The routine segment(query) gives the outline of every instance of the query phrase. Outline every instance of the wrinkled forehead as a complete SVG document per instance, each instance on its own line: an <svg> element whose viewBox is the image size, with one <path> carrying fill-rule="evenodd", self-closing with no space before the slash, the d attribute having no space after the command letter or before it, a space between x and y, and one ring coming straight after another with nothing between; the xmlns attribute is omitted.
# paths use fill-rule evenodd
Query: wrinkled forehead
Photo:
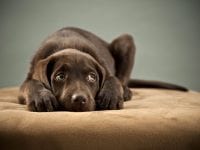
<svg viewBox="0 0 200 150"><path fill-rule="evenodd" d="M63 65L69 65L67 66L74 65L79 65L79 67L89 66L93 66L97 63L95 59L91 56L88 54L75 49L66 49L61 51L60 51L53 54L54 55L50 56L56 60L55 65L56 68Z"/></svg>

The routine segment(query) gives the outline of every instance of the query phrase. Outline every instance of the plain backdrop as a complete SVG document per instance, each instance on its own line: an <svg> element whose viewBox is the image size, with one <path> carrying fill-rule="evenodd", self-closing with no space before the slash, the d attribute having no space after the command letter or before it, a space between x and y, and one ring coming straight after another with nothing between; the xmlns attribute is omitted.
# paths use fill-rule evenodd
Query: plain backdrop
<svg viewBox="0 0 200 150"><path fill-rule="evenodd" d="M65 26L73 26L82 28L92 32L109 42L116 37L123 33L128 33L134 36L137 49L136 60L134 70L132 73L133 78L160 80L174 83L182 85L194 90L200 90L200 69L199 65L200 59L200 0L1 0L0 3L0 87L16 86L20 85L26 76L29 66L30 60L44 38L51 33Z"/></svg>

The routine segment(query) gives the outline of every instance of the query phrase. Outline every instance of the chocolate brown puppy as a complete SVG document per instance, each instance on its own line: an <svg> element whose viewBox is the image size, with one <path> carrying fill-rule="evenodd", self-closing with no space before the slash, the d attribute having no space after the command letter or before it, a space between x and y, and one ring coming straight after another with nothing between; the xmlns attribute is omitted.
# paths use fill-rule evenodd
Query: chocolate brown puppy
<svg viewBox="0 0 200 150"><path fill-rule="evenodd" d="M21 103L26 103L30 111L54 111L58 110L75 111L84 111L122 109L124 101L131 99L132 94L128 86L133 87L158 88L171 89L183 91L187 91L187 89L181 86L162 82L138 80L129 79L134 64L135 50L135 45L132 36L127 34L122 35L115 39L110 43L106 42L90 32L76 28L70 27L59 30L51 35L43 42L33 58L30 69L26 79L20 88L19 101Z"/></svg>
<svg viewBox="0 0 200 150"><path fill-rule="evenodd" d="M92 33L76 28L69 27L71 28L64 28L51 35L45 40L43 42L33 58L30 69L26 79L20 88L19 103L26 103L30 111L54 111L58 110L75 111L89 111L96 110L119 109L123 108L123 101L130 99L132 94L127 85L134 62L135 48L132 36L125 34L117 38L111 43L107 43Z"/></svg>

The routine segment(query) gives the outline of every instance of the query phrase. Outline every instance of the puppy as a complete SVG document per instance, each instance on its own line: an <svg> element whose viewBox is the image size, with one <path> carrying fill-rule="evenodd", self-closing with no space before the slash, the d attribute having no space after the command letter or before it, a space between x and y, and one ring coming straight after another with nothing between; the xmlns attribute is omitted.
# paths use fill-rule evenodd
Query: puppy
<svg viewBox="0 0 200 150"><path fill-rule="evenodd" d="M105 110L122 109L124 101L131 99L132 94L127 85L134 87L148 87L173 89L185 91L188 90L183 87L167 83L141 80L129 80L130 74L134 64L135 50L135 45L132 36L127 34L122 35L115 39L109 44L95 35L87 31L78 28L68 27L57 31L44 40L40 47L34 56L32 60L29 72L24 82L20 87L19 102L22 103L26 103L30 111L39 111L37 112L62 110L69 111L82 111Z"/></svg>
<svg viewBox="0 0 200 150"><path fill-rule="evenodd" d="M132 94L127 85L134 62L135 48L132 36L126 34L122 35L109 44L90 32L76 28L71 27L67 28L64 28L51 35L45 40L43 42L33 58L30 69L26 79L20 88L19 103L26 103L30 111L54 111L58 110L75 111L90 111L97 110L118 109L122 109L124 100L128 100L131 98Z"/></svg>

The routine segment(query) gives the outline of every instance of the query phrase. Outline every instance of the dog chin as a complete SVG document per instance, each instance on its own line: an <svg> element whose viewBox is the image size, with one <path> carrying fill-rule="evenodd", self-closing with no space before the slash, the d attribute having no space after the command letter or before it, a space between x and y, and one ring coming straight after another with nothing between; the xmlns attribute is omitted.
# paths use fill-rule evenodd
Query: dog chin
<svg viewBox="0 0 200 150"><path fill-rule="evenodd" d="M88 103L84 104L70 104L66 102L63 107L64 111L79 112L94 111L95 111L95 103L93 102Z"/></svg>

